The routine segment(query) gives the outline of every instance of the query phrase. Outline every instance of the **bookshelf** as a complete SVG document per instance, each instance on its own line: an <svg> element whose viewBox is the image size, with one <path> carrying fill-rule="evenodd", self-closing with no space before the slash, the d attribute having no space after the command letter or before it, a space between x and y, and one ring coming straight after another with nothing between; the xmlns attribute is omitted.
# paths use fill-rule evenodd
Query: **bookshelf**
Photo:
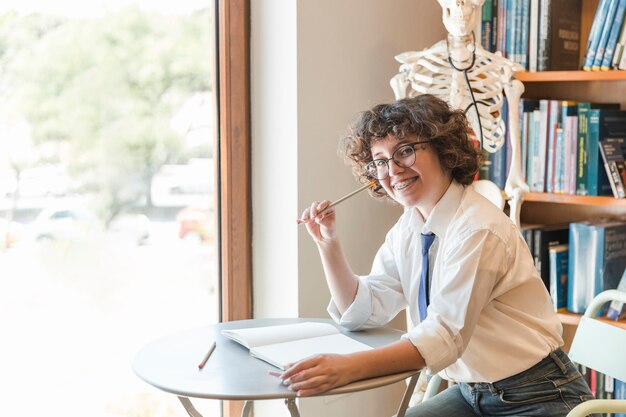
<svg viewBox="0 0 626 417"><path fill-rule="evenodd" d="M518 72L515 77L524 83L525 91L523 97L538 99L553 99L594 102L607 102L620 103L622 109L626 109L626 71L581 71ZM612 197L598 197L542 193L530 193L525 196L521 211L521 223L544 224L579 221L588 219L607 218L626 220L626 199L616 199ZM583 0L582 6L580 63L582 63L591 26L599 0ZM580 320L581 315L570 313L559 313L558 315L564 325L564 337L568 346ZM612 324L626 329L626 321L615 322L606 320Z"/></svg>
<svg viewBox="0 0 626 417"><path fill-rule="evenodd" d="M582 315L572 313L568 312L561 312L557 314L563 324L568 325L572 325L577 326L581 319ZM599 320L607 323L621 328L626 329L626 321L622 320L619 321L615 321L604 318L599 318Z"/></svg>
<svg viewBox="0 0 626 417"><path fill-rule="evenodd" d="M543 193L530 193L525 196L525 202L538 202L562 204L609 207L616 207L626 209L626 199L618 199L608 196L585 196L561 194Z"/></svg>
<svg viewBox="0 0 626 417"><path fill-rule="evenodd" d="M558 71L530 72L523 71L516 73L516 78L524 83L563 82L588 81L626 81L626 71Z"/></svg>

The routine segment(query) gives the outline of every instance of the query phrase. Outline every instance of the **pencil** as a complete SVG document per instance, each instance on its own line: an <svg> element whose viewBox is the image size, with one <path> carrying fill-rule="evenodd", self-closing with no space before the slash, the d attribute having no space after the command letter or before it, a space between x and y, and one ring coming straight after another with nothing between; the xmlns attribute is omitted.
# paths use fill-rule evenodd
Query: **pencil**
<svg viewBox="0 0 626 417"><path fill-rule="evenodd" d="M215 349L216 347L216 343L217 342L213 341L210 346L209 349L201 362L198 366L198 367L201 371L206 364L211 355Z"/></svg>
<svg viewBox="0 0 626 417"><path fill-rule="evenodd" d="M337 205L342 202L348 199L362 191L366 189L375 187L379 183L375 180L373 180L368 183L364 185L344 196L333 202L318 214L322 213L332 207ZM303 224L307 222L307 221L301 219L297 219L297 224Z"/></svg>

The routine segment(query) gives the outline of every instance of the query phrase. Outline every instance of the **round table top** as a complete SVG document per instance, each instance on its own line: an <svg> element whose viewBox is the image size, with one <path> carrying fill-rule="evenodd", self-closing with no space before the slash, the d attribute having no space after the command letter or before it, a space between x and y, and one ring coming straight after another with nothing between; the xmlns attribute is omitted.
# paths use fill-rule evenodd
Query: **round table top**
<svg viewBox="0 0 626 417"><path fill-rule="evenodd" d="M221 334L221 330L289 324L308 321L323 322L335 324L332 320L326 319L294 318L290 319L254 319L215 324L183 331L157 339L142 348L136 355L133 362L133 370L144 381L160 389L180 396L226 400L242 400L295 398L296 394L280 383L278 378L268 374L269 370L278 371L275 367L250 355L247 348ZM380 347L398 340L403 332L385 327L357 332L350 332L336 325L345 334L354 339L373 347ZM322 394L327 395L340 394L370 389L398 382L414 375L418 371L411 371L398 374L358 381ZM197 367L214 339L217 347L202 370Z"/></svg>

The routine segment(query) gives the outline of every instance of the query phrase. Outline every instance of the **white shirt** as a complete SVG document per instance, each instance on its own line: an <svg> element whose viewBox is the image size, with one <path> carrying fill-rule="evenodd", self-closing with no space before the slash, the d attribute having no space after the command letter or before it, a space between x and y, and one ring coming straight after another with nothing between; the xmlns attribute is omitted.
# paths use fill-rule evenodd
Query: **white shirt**
<svg viewBox="0 0 626 417"><path fill-rule="evenodd" d="M535 267L529 250L519 231L504 213L470 187L465 187L454 181L425 222L417 209L408 209L388 233L374 260L370 275L359 277L359 285L355 299L342 316L332 300L328 308L331 317L344 327L354 330L385 325L406 306L415 327L403 336L413 343L423 357L430 373L439 373L442 378L462 382L494 382L526 370L563 344L561 324L553 309L549 295ZM436 237L430 252L431 290L427 318L420 324L418 304L421 268L421 233L434 232Z"/></svg>

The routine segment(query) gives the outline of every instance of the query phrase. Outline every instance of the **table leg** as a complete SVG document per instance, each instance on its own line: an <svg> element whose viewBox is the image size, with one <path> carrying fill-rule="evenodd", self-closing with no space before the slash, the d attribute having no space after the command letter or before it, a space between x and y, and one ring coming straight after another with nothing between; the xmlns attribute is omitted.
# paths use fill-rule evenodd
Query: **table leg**
<svg viewBox="0 0 626 417"><path fill-rule="evenodd" d="M195 408L191 402L189 398L180 396L178 396L178 398L188 413L190 417L203 417Z"/></svg>
<svg viewBox="0 0 626 417"><path fill-rule="evenodd" d="M249 417L252 410L253 401L246 400L244 406L242 410L241 417Z"/></svg>
<svg viewBox="0 0 626 417"><path fill-rule="evenodd" d="M300 417L299 411L298 409L294 398L287 398L286 400L285 398L285 403L290 413L291 417Z"/></svg>
<svg viewBox="0 0 626 417"><path fill-rule="evenodd" d="M402 400L397 413L395 417L404 417L409 403L419 377L419 373L415 373L411 378L408 384L406 389Z"/></svg>

